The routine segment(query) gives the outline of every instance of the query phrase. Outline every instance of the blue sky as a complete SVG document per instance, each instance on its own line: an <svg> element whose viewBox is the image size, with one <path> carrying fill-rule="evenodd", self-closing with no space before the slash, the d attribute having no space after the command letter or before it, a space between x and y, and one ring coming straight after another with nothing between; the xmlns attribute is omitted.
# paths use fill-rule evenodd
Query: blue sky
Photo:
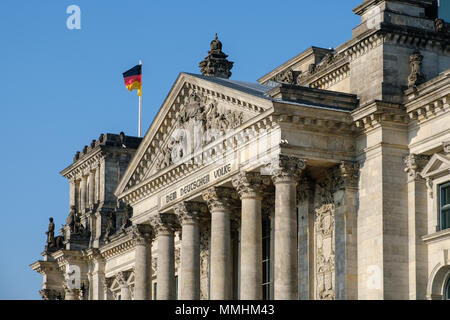
<svg viewBox="0 0 450 320"><path fill-rule="evenodd" d="M58 173L71 163L74 154L102 133L118 133L122 131L129 135L137 135L137 97L135 92L129 93L124 87L122 73L143 59L143 130L144 134L180 71L199 73L198 64L206 55L215 32L219 34L225 52L234 63L232 79L247 81L253 81L312 45L329 48L334 47L351 38L351 31L360 21L352 11L363 0L279 1L154 1L135 0L131 2L119 1L55 0L31 1L1 0L0 5L0 67L0 137L5 138L0 153L0 166L4 175L0 187L2 225L0 231L0 299L38 299L42 276L30 269L29 264L41 258L49 216L53 216L58 230L68 214L69 192L68 182ZM81 30L69 30L66 26L66 8L74 3L81 8Z"/></svg>

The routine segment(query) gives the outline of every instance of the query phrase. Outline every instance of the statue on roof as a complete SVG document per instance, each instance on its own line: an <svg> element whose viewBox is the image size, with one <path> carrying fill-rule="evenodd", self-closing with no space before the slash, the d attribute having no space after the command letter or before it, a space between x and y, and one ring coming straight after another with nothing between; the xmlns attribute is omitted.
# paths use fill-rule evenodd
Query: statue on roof
<svg viewBox="0 0 450 320"><path fill-rule="evenodd" d="M233 68L233 63L227 60L228 55L225 54L222 50L222 43L218 39L217 32L215 35L215 39L211 41L210 46L210 50L204 60L199 63L199 65L202 75L206 76L210 76L223 78L228 79L233 74L229 71Z"/></svg>

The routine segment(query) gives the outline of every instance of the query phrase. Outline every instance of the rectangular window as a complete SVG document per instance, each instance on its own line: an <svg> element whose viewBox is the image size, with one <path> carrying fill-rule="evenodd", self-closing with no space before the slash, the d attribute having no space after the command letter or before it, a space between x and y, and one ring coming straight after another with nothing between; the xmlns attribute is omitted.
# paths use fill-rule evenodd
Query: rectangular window
<svg viewBox="0 0 450 320"><path fill-rule="evenodd" d="M270 237L271 229L271 220L267 219L263 219L262 224L262 242L263 240L262 248L263 254L262 259L263 279L262 283L263 297L264 300L269 300L271 297L271 280L270 251L271 241Z"/></svg>
<svg viewBox="0 0 450 320"><path fill-rule="evenodd" d="M440 204L440 230L444 230L445 229L450 228L450 183L445 183L447 184L440 185L439 187L440 191L439 194L440 200L439 198Z"/></svg>

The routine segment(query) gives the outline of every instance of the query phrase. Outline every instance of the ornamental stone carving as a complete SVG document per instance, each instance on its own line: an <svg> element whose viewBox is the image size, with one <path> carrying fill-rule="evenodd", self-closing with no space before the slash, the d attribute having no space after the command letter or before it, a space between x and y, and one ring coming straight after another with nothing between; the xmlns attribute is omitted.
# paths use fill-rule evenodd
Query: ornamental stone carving
<svg viewBox="0 0 450 320"><path fill-rule="evenodd" d="M62 294L57 290L53 289L43 289L39 291L40 295L43 300L62 300L63 298Z"/></svg>
<svg viewBox="0 0 450 320"><path fill-rule="evenodd" d="M175 219L175 215L171 214L162 213L154 216L150 218L150 223L153 228L154 231L156 236L163 234L169 234L169 235L173 234L173 233L177 227Z"/></svg>
<svg viewBox="0 0 450 320"><path fill-rule="evenodd" d="M302 159L296 157L283 155L279 155L272 159L272 160L267 166L268 171L275 185L277 183L297 181L302 171L306 166L306 161Z"/></svg>
<svg viewBox="0 0 450 320"><path fill-rule="evenodd" d="M119 271L115 276L116 279L120 286L121 287L129 286L128 285L128 279L131 273L130 271Z"/></svg>
<svg viewBox="0 0 450 320"><path fill-rule="evenodd" d="M443 144L443 150L444 154L448 154L446 155L450 154L450 141L444 141Z"/></svg>
<svg viewBox="0 0 450 320"><path fill-rule="evenodd" d="M425 81L425 77L422 73L421 67L422 63L423 57L418 50L415 50L413 54L410 57L410 74L408 78L408 87L413 87L421 84Z"/></svg>
<svg viewBox="0 0 450 320"><path fill-rule="evenodd" d="M404 170L408 175L409 181L417 181L421 178L420 173L420 172L429 160L430 158L429 156L425 155L410 154L404 158L404 162L405 166Z"/></svg>
<svg viewBox="0 0 450 320"><path fill-rule="evenodd" d="M175 214L177 217L181 225L186 224L191 224L198 223L200 219L207 211L207 206L200 202L182 202L175 205L174 210Z"/></svg>
<svg viewBox="0 0 450 320"><path fill-rule="evenodd" d="M220 187L211 187L205 191L202 195L203 199L207 202L208 207L211 212L217 210L230 210L238 205L236 201L238 197L236 193L232 188Z"/></svg>
<svg viewBox="0 0 450 320"><path fill-rule="evenodd" d="M351 187L355 188L358 186L359 172L359 165L358 163L348 162L342 161L338 169L337 175L340 176L340 181L339 179L340 184L336 186L337 188L335 189L342 189L347 187Z"/></svg>
<svg viewBox="0 0 450 320"><path fill-rule="evenodd" d="M308 176L304 175L303 174L297 184L297 202L299 203L309 200L312 195L311 193L313 188L311 184L311 180Z"/></svg>
<svg viewBox="0 0 450 320"><path fill-rule="evenodd" d="M263 177L260 173L256 172L241 172L232 178L232 186L236 189L238 193L241 198L252 197L257 197L261 198L266 184L267 186L270 182L268 177Z"/></svg>
<svg viewBox="0 0 450 320"><path fill-rule="evenodd" d="M334 204L324 204L315 210L315 239L316 273L316 299L321 300L333 300L335 297L335 253L334 228L335 224L334 215Z"/></svg>
<svg viewBox="0 0 450 320"><path fill-rule="evenodd" d="M228 55L222 52L222 43L218 39L217 32L215 38L210 44L210 50L204 60L199 63L200 70L202 75L206 76L210 76L219 77L227 79L232 75L231 70L233 66L233 62L227 60Z"/></svg>
<svg viewBox="0 0 450 320"><path fill-rule="evenodd" d="M147 224L137 224L139 225L134 225L131 230L132 234L132 238L134 242L135 246L140 245L150 246L151 242L154 238L154 232L151 226Z"/></svg>
<svg viewBox="0 0 450 320"><path fill-rule="evenodd" d="M235 128L239 126L243 123L243 113L223 108L219 108L218 102L199 95L194 90L187 99L184 107L181 111L169 140L164 150L159 156L156 167L160 170L166 168L172 164L181 162L182 160L200 150L202 146L208 144L224 134L226 130Z"/></svg>
<svg viewBox="0 0 450 320"><path fill-rule="evenodd" d="M297 78L300 76L301 72L299 71L294 71L290 68L277 74L273 79L274 81L286 84L292 85L297 84Z"/></svg>
<svg viewBox="0 0 450 320"><path fill-rule="evenodd" d="M201 225L200 238L200 300L209 300L209 249L210 241L211 227L210 223L205 223Z"/></svg>

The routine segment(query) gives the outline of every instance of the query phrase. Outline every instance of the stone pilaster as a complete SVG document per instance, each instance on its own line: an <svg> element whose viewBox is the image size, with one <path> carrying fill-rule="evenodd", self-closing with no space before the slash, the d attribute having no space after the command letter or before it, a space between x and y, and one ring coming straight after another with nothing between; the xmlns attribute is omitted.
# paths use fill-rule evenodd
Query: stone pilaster
<svg viewBox="0 0 450 320"><path fill-rule="evenodd" d="M335 171L333 181L337 184L331 187L334 191L333 200L334 198L334 214L335 258L335 293L334 298L337 300L356 300L358 297L358 281L357 258L357 198L359 171L359 164L350 162L342 162Z"/></svg>
<svg viewBox="0 0 450 320"><path fill-rule="evenodd" d="M151 223L156 235L158 252L157 267L157 300L175 300L175 270L174 247L174 217L170 214L159 214L151 219Z"/></svg>
<svg viewBox="0 0 450 320"><path fill-rule="evenodd" d="M296 189L297 181L302 170L307 166L304 160L289 156L279 155L269 164L269 168L275 188L275 228L274 263L274 299L281 300L294 300L298 299L298 262L297 239L297 212Z"/></svg>
<svg viewBox="0 0 450 320"><path fill-rule="evenodd" d="M261 206L263 186L263 180L260 174L255 172L241 172L232 179L233 186L236 188L241 199L241 243L240 266L240 299L245 300L262 300L262 225Z"/></svg>
<svg viewBox="0 0 450 320"><path fill-rule="evenodd" d="M426 262L427 260L427 247L423 242L420 237L427 234L427 188L426 181L421 177L419 173L430 159L430 156L411 154L404 158L405 167L405 171L408 175L408 248L409 270L409 299L414 300L421 299L425 299L428 270Z"/></svg>
<svg viewBox="0 0 450 320"><path fill-rule="evenodd" d="M235 200L233 198L233 190L229 188L213 187L206 190L203 194L203 199L207 202L211 215L211 230L210 285L210 300L228 300L232 298L232 291L231 278L232 274L231 253L230 215L231 215L232 204Z"/></svg>
<svg viewBox="0 0 450 320"><path fill-rule="evenodd" d="M180 222L182 229L181 260L181 276L178 278L181 279L181 300L200 300L200 244L199 221L200 216L208 210L204 204L197 202L182 202L175 206L174 210Z"/></svg>
<svg viewBox="0 0 450 320"><path fill-rule="evenodd" d="M105 298L104 280L105 278L105 261L99 253L98 249L92 249L92 255L89 257L93 260L94 266L92 273L92 281L91 285L92 299L95 300L104 300Z"/></svg>
<svg viewBox="0 0 450 320"><path fill-rule="evenodd" d="M312 266L314 259L314 232L314 212L313 208L314 200L312 183L309 177L303 174L297 185L298 225L298 270L299 274L298 278L299 300L305 300L314 299L313 293L314 283L314 269Z"/></svg>
<svg viewBox="0 0 450 320"><path fill-rule="evenodd" d="M72 206L76 206L76 183L75 179L70 179L69 185L70 187L70 195L69 204L69 208L72 208Z"/></svg>
<svg viewBox="0 0 450 320"><path fill-rule="evenodd" d="M88 206L92 211L95 201L95 178L94 180L95 175L95 171L90 171L88 178Z"/></svg>
<svg viewBox="0 0 450 320"><path fill-rule="evenodd" d="M87 178L88 177L84 176L81 178L80 187L80 212L83 213L85 212L87 206L86 202L87 188Z"/></svg>
<svg viewBox="0 0 450 320"><path fill-rule="evenodd" d="M132 234L135 246L135 285L134 300L150 300L152 296L151 294L152 290L151 279L152 279L151 254L151 243L154 237L154 233L150 225L139 224L134 226L133 225Z"/></svg>

